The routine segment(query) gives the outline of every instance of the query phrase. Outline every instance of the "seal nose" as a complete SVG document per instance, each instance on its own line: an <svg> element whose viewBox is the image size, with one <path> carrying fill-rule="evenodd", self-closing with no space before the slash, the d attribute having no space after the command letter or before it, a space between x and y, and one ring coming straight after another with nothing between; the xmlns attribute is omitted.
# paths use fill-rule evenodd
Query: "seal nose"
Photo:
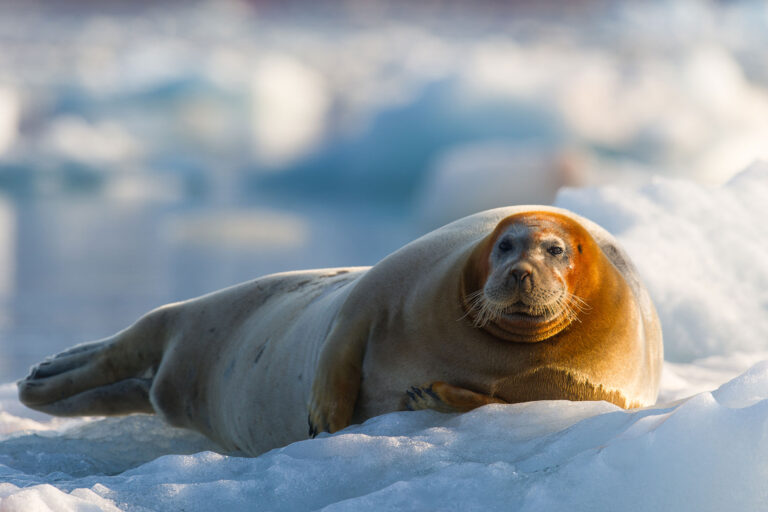
<svg viewBox="0 0 768 512"><path fill-rule="evenodd" d="M510 273L515 285L520 287L523 291L530 291L533 285L532 280L532 274L533 270L532 266L526 263L518 263L510 269Z"/></svg>

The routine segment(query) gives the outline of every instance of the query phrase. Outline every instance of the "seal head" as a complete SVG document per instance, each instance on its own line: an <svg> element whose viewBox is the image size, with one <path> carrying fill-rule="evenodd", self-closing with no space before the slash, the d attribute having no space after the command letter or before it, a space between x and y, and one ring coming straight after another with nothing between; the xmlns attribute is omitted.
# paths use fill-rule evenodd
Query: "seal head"
<svg viewBox="0 0 768 512"><path fill-rule="evenodd" d="M596 260L604 256L591 235L579 224L569 217L555 213L542 211L516 214L503 219L492 233L480 242L469 258L464 268L461 281L461 299L465 311L476 327L482 328L498 338L515 342L538 342L557 335L590 310L590 298L599 286L601 277L594 271Z"/></svg>

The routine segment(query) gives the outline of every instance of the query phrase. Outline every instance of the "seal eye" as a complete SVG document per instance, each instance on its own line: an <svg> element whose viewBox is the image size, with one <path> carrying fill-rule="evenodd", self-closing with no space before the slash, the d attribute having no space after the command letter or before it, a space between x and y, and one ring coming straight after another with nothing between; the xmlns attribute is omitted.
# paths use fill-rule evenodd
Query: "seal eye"
<svg viewBox="0 0 768 512"><path fill-rule="evenodd" d="M511 243L506 240L502 240L498 245L498 249L501 251L505 252L511 249L512 247Z"/></svg>
<svg viewBox="0 0 768 512"><path fill-rule="evenodd" d="M559 255L563 253L563 249L561 247L557 246L553 246L549 248L548 251L551 255Z"/></svg>

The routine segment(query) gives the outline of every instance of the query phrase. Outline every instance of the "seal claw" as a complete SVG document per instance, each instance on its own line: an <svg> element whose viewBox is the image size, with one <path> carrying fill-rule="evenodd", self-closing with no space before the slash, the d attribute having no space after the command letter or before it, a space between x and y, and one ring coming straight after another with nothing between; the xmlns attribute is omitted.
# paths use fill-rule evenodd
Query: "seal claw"
<svg viewBox="0 0 768 512"><path fill-rule="evenodd" d="M312 422L311 417L310 415L307 416L308 428L308 436L309 438L313 438L315 437L317 433L315 428Z"/></svg>
<svg viewBox="0 0 768 512"><path fill-rule="evenodd" d="M434 392L432 383L423 391L427 394L434 400L442 402L442 399Z"/></svg>

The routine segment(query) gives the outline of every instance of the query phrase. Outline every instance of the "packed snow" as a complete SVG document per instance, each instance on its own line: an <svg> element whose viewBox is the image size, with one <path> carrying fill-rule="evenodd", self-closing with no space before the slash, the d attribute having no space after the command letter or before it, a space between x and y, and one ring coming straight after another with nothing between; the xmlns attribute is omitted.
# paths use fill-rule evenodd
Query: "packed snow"
<svg viewBox="0 0 768 512"><path fill-rule="evenodd" d="M147 3L97 12L89 2L0 2L0 410L0 512L84 511L333 510L768 510L768 165L749 163L768 156L768 9L763 1L572 2L540 17L525 10L496 14L484 4L451 10L431 1L404 13L363 1L306 3L284 12L265 3L222 0ZM512 203L553 202L600 223L617 237L631 255L656 305L665 338L665 364L657 406L626 412L606 403L549 401L482 408L460 416L427 411L395 413L250 458L224 452L198 433L170 428L153 415L118 418L52 418L21 406L13 383L33 362L75 343L112 334L151 308L271 272L303 268L370 264L430 229L471 212Z"/></svg>
<svg viewBox="0 0 768 512"><path fill-rule="evenodd" d="M124 418L51 420L16 403L13 384L0 387L0 468L2 511L89 510L364 510L555 510L768 510L768 334L766 288L768 269L767 202L755 199L768 196L768 165L755 165L720 187L663 179L641 188L602 187L564 190L555 202L607 226L627 248L654 299L663 324L667 357L658 405L629 412L604 402L545 401L511 405L492 405L461 415L428 411L389 413L337 433L295 443L252 459L218 452L214 445L197 434L164 426L156 417L137 415Z"/></svg>

